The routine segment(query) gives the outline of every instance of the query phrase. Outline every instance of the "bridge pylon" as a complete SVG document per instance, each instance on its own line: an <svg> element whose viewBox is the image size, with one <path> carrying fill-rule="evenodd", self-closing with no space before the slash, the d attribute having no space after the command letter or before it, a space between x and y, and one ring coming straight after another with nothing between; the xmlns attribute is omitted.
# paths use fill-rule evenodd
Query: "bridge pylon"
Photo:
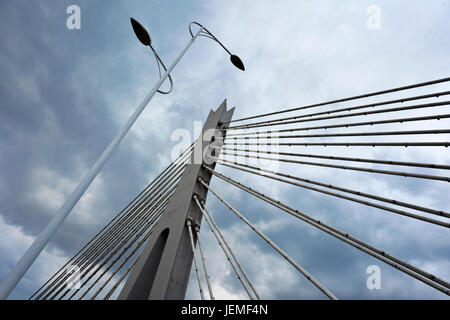
<svg viewBox="0 0 450 320"><path fill-rule="evenodd" d="M177 300L184 299L188 283L193 257L188 230L186 226L187 220L191 221L192 225L201 227L202 213L193 199L194 194L205 201L208 189L198 182L198 178L209 184L212 175L210 171L203 169L202 165L212 160L207 155L218 156L217 151L213 151L217 135L225 134L220 130L221 123L230 121L234 112L234 107L228 111L225 99L216 111L211 110L195 145L191 157L191 161L186 167L176 189L154 231L149 238L146 245L133 269L118 298L120 300ZM207 163L213 169L215 164Z"/></svg>

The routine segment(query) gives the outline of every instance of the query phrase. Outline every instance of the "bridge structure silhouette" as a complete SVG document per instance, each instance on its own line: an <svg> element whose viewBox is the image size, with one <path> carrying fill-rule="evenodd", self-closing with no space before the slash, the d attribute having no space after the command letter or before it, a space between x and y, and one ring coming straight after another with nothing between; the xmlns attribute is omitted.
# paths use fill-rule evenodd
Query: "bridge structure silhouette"
<svg viewBox="0 0 450 320"><path fill-rule="evenodd" d="M448 152L450 128L449 100L450 90L446 90L450 77L335 100L233 119L234 108L228 111L225 100L216 111L210 110L201 135L172 162L30 297L37 300L68 299L184 299L193 264L199 292L201 299L216 299L210 282L215 272L210 267L201 240L204 232L212 232L218 249L223 252L223 263L229 265L249 299L263 299L252 279L216 220L217 216L227 211L236 217L260 237L280 256L329 299L339 299L312 270L308 270L274 241L246 215L246 208L237 207L217 189L210 185L211 179L217 179L265 204L278 213L292 216L296 222L306 224L358 250L448 296L450 292L450 282L389 252L389 248L379 248L315 217L313 213L305 212L244 183L243 176L255 176L269 183L276 182L284 184L297 192L311 192L321 196L323 203L332 198L355 203L362 208L369 207L381 215L412 219L423 224L423 228L450 228L450 213L441 208L437 208L421 203L413 203L400 198L367 192L347 185L344 178L340 184L308 178L298 168L326 168L337 175L341 172L355 172L362 175L362 179L368 175L377 175L380 179L393 177L406 180L411 184L426 180L433 189L448 188L450 164L431 161L405 161L402 154L420 149L431 155L437 152ZM207 196L216 198L223 206L221 212L214 212L208 205ZM388 150L381 159L369 150ZM223 172L224 168L235 171L238 177L231 177ZM293 169L288 172L281 170L279 164L289 164ZM322 153L308 152L315 147L321 147ZM393 191L397 188L397 184L389 184ZM267 163L277 163L276 169ZM300 147L309 151L297 152Z"/></svg>

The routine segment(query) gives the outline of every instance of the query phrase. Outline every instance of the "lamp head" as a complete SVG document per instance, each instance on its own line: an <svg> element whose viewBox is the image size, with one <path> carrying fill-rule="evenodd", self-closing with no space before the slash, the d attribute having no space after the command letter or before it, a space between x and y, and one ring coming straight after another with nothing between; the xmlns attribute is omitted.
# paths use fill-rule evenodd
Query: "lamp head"
<svg viewBox="0 0 450 320"><path fill-rule="evenodd" d="M147 31L146 30L138 21L131 17L130 19L132 27L137 37L140 41L140 42L146 46L150 46L151 44L151 39Z"/></svg>
<svg viewBox="0 0 450 320"><path fill-rule="evenodd" d="M230 54L230 59L233 65L239 69L243 71L245 71L245 68L243 63L241 59L237 56L232 54L231 56Z"/></svg>

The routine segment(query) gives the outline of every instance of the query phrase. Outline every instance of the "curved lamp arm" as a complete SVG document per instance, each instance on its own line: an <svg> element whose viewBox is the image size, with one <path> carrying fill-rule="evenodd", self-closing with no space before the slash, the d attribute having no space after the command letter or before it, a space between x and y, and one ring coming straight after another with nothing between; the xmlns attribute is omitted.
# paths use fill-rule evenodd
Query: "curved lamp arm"
<svg viewBox="0 0 450 320"><path fill-rule="evenodd" d="M161 66L167 73L167 68L151 44L151 40L150 36L147 31L139 22L132 18L130 18L133 29L137 37L141 43L150 48L154 55L157 63L159 74L161 80ZM230 59L234 66L238 68L243 71L245 71L244 65L241 59L237 56L231 53L210 31L198 22L191 22L189 25L189 31L193 40L195 37L192 31L192 25L196 25L201 28L197 32L199 37L200 36L208 37L217 43L230 55ZM167 91L163 91L158 89L157 92L162 94L166 94L170 93L173 89L173 82L172 78L169 73L168 76L170 83L170 89Z"/></svg>
<svg viewBox="0 0 450 320"><path fill-rule="evenodd" d="M149 34L145 28L136 20L134 18L130 18L130 21L133 29L136 35L139 40L143 45L148 46L153 53L155 57L155 59L157 63L160 79L161 79L162 74L161 73L161 65L165 72L167 69L162 60L159 56L156 51L152 46L151 43L151 39ZM173 81L171 76L169 73L168 77L170 82L170 89L167 91L163 91L158 89L157 92L163 94L168 94L172 91L173 87Z"/></svg>
<svg viewBox="0 0 450 320"><path fill-rule="evenodd" d="M238 56L231 53L214 35L205 27L199 23L194 21L189 24L189 31L192 38L194 38L194 35L192 31L192 25L196 25L200 27L201 29L199 36L203 36L209 38L213 40L217 43L230 55L230 59L234 66L243 71L245 71L245 67L242 61Z"/></svg>
<svg viewBox="0 0 450 320"><path fill-rule="evenodd" d="M151 45L149 46L153 53L155 57L157 63L159 75L161 79L162 76L161 69L161 65L165 72L167 69L161 58L159 56L154 48ZM169 74L168 76L170 83L170 89L167 91L163 91L158 89L157 92L163 94L169 94L173 89L173 81L171 76L169 72Z"/></svg>

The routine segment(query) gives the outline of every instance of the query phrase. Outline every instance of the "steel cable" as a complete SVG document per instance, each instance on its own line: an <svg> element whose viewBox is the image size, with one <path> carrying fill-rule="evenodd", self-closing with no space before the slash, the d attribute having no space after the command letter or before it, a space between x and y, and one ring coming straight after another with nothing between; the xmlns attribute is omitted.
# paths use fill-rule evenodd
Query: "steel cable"
<svg viewBox="0 0 450 320"><path fill-rule="evenodd" d="M394 213L430 223L448 228L450 228L450 223L445 222L412 213L406 211L393 208L366 201L336 193L317 188L287 180L268 175L242 168L243 167L252 167L244 164L236 163L222 160L218 160L217 163L228 167L247 172L264 177L300 187L314 191L326 194L355 202ZM267 172L280 176L286 177L292 179L301 181L301 178L268 170L260 168L252 168L256 170ZM238 165L242 167L238 167L228 164L227 162L233 163Z"/></svg>
<svg viewBox="0 0 450 320"><path fill-rule="evenodd" d="M254 298L234 265L231 259L232 259L242 274L255 295L256 299L261 299L253 284L250 280L246 272L242 267L228 243L225 239L217 224L216 224L209 211L206 207L203 199L201 204L200 204L197 197L194 194L194 199L197 205L201 211L211 230L223 251L226 257L232 268L236 274L239 281L240 281L248 295L251 300L254 300ZM227 254L227 249L231 256L231 257ZM225 244L225 247L222 245Z"/></svg>
<svg viewBox="0 0 450 320"><path fill-rule="evenodd" d="M375 169L364 167L345 166L325 163L321 163L279 158L274 158L262 156L245 154L231 153L225 151L221 151L223 155L228 155L245 158L262 159L262 160L277 161L288 163L293 163L298 164L324 167L365 172L380 174L408 177L440 181L450 182L450 177L414 173L398 171L386 170Z"/></svg>
<svg viewBox="0 0 450 320"><path fill-rule="evenodd" d="M36 299L38 299L44 294L60 279L61 275L55 280L49 284L49 282L57 276L61 271L65 270L66 266L74 260L75 260L77 256L81 257L87 253L85 252L89 252L89 248L95 247L98 242L102 240L106 233L107 233L116 225L114 221L118 219L123 215L127 215L131 209L135 206L136 202L138 202L147 194L153 190L154 185L159 182L166 173L171 171L177 163L182 162L184 157L189 154L192 150L194 143L193 143L186 149L167 167L142 191L122 210L101 230L89 241L61 268L28 299L32 299L40 290L44 289L39 295Z"/></svg>
<svg viewBox="0 0 450 320"><path fill-rule="evenodd" d="M227 139L230 140L230 137L243 136L257 135L261 134L274 133L291 132L304 131L325 129L338 128L346 128L360 126L370 126L383 124L398 123L413 122L420 121L437 120L446 119L450 118L450 114L437 114L439 115L423 116L406 118L384 119L386 120L370 121L359 122L349 123L344 123L328 125L315 126L295 128L292 128L277 130L260 131L241 133L227 133Z"/></svg>
<svg viewBox="0 0 450 320"><path fill-rule="evenodd" d="M416 100L432 98L437 98L441 96L448 95L450 94L450 91L445 91L441 92L437 92L429 94L410 97L403 98L392 100L366 104L356 106L337 109L333 109L314 113L305 114L294 116L269 120L252 123L253 125L258 124L265 124L302 118L306 118L321 115L336 113L357 110L367 108L373 108L378 106L391 104L396 103L403 103L407 101L411 101Z"/></svg>
<svg viewBox="0 0 450 320"><path fill-rule="evenodd" d="M366 111L336 115L305 119L300 119L268 123L262 123L260 124L254 123L238 126L230 126L225 130L236 130L263 127L292 124L299 123L310 122L328 120L361 116L365 116L369 115L380 114L403 111L414 110L433 107L446 106L450 104L450 101L443 101L441 102L434 102L422 104L406 106L397 107L378 110Z"/></svg>
<svg viewBox="0 0 450 320"><path fill-rule="evenodd" d="M234 208L225 200L219 195L207 184L199 177L199 182L215 195L224 205L234 213L243 221L254 231L282 256L301 273L313 284L321 291L332 300L337 300L336 296L335 296L325 287L313 277L310 273L291 258L291 257L259 230L246 218L238 211Z"/></svg>
<svg viewBox="0 0 450 320"><path fill-rule="evenodd" d="M364 252L369 254L382 261L435 288L449 295L450 284L444 280L439 278L432 274L411 265L397 258L358 239L353 237L346 233L326 224L322 221L315 219L296 209L294 209L283 203L238 182L229 177L227 177L206 166L203 167L212 173L212 174L229 183L264 201L321 230L347 243ZM406 268L413 272L417 273L434 282L447 288L446 290L417 276L405 271L402 267Z"/></svg>
<svg viewBox="0 0 450 320"><path fill-rule="evenodd" d="M85 267L89 265L90 261L96 257L103 252L110 250L120 239L121 236L125 233L125 229L122 229L129 224L135 223L137 221L144 215L148 213L148 208L153 205L156 201L155 196L161 192L158 192L152 196L151 199L146 202L147 204L146 206L142 205L136 215L129 215L125 221L118 228L119 232L118 234L114 233L102 243L100 247L95 250L88 258L91 260L85 259L81 262L79 266L82 271ZM163 188L163 194L166 190L177 181L172 181L172 185L166 186L170 181L170 180L166 182L159 188ZM59 285L63 284L67 278L67 274L60 282ZM51 298L55 298L56 296L62 289L61 289ZM44 298L45 299L52 293L48 293ZM150 204L147 202L150 201ZM145 199L141 200L144 201Z"/></svg>
<svg viewBox="0 0 450 320"><path fill-rule="evenodd" d="M375 96L385 94L416 88L437 84L450 81L450 77L424 82L418 83L411 85L403 86L369 93L350 97L332 100L325 102L314 104L298 107L267 113L241 118L236 119L224 122L224 124L263 117L268 116L284 113L312 108L337 103Z"/></svg>
<svg viewBox="0 0 450 320"><path fill-rule="evenodd" d="M313 154L297 153L281 152L261 150L252 150L236 148L229 148L223 147L222 150L229 151L238 151L255 153L259 154L280 155L298 157L315 158L341 161L362 162L390 165L400 166L419 167L434 169L439 169L450 170L450 165L445 165L441 164L409 162L404 161L386 160L382 160L363 158L358 158L335 156L330 156Z"/></svg>

